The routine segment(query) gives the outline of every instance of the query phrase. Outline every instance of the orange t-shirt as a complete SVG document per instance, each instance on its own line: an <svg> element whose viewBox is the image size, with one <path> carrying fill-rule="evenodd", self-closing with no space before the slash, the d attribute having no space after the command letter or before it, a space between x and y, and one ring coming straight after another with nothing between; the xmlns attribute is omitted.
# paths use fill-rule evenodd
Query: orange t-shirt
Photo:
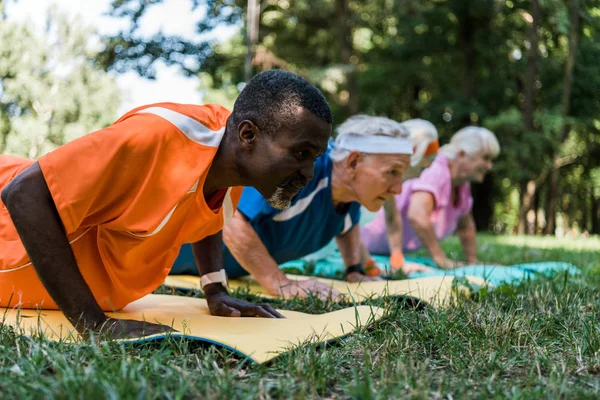
<svg viewBox="0 0 600 400"><path fill-rule="evenodd" d="M105 310L119 309L155 290L168 274L182 244L195 242L220 231L226 218L232 215L242 192L239 187L220 191L208 200L203 196L203 185L223 135L229 111L217 105L198 106L168 103L160 103L134 109L110 126L73 141L42 157L38 161L62 221L80 270L100 306ZM39 281L3 204L0 201L0 305L7 306L9 296L13 295L23 307L42 306L47 309L57 307ZM15 176L34 161L0 155L0 190Z"/></svg>

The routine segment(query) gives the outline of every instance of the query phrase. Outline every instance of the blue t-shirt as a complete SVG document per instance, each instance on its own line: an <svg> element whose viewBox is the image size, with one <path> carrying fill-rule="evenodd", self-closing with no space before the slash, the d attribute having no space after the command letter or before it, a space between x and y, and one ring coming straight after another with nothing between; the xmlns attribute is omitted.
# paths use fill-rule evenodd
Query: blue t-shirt
<svg viewBox="0 0 600 400"><path fill-rule="evenodd" d="M249 187L244 188L238 207L238 211L245 215L275 261L279 264L308 255L324 247L336 236L349 231L360 219L360 205L357 201L334 207L331 190L331 179L333 164L329 156L331 144L325 153L318 157L314 165L314 176L302 190L293 198L291 206L284 210L279 210L270 206L267 201L256 189ZM224 245L224 267L229 272L242 268Z"/></svg>

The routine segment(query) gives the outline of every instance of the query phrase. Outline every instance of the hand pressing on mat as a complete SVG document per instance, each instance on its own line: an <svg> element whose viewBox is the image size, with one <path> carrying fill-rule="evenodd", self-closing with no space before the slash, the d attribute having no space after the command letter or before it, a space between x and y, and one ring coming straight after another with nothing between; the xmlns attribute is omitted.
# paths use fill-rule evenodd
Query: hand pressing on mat
<svg viewBox="0 0 600 400"><path fill-rule="evenodd" d="M452 269L462 267L466 264L462 262L449 259L446 257L439 257L433 259L437 267L443 269Z"/></svg>
<svg viewBox="0 0 600 400"><path fill-rule="evenodd" d="M233 317L252 317L275 318L286 318L271 306L267 304L255 304L229 296L225 289L219 284L212 284L207 286L203 289L211 314L216 316Z"/></svg>
<svg viewBox="0 0 600 400"><path fill-rule="evenodd" d="M433 270L432 269L422 264L415 263L411 262L406 262L402 267L402 272L407 276L415 272L430 272Z"/></svg>
<svg viewBox="0 0 600 400"><path fill-rule="evenodd" d="M346 278L344 279L348 282L353 283L367 282L378 281L384 280L381 277L377 276L368 276L363 274L359 272L351 272L346 274Z"/></svg>
<svg viewBox="0 0 600 400"><path fill-rule="evenodd" d="M430 272L431 268L421 264L411 262L407 262L401 252L392 252L390 259L390 265L393 273L400 270L407 276L415 272Z"/></svg>
<svg viewBox="0 0 600 400"><path fill-rule="evenodd" d="M325 283L322 282L315 278L300 280L290 279L284 276L280 279L264 288L272 295L280 296L286 299L297 298L305 298L309 295L313 295L322 300L333 299L339 298L340 294L338 290Z"/></svg>
<svg viewBox="0 0 600 400"><path fill-rule="evenodd" d="M144 321L109 318L108 318L98 329L98 333L103 336L107 336L111 339L126 339L139 338L156 334L163 334L177 331L169 326L160 324L151 323Z"/></svg>

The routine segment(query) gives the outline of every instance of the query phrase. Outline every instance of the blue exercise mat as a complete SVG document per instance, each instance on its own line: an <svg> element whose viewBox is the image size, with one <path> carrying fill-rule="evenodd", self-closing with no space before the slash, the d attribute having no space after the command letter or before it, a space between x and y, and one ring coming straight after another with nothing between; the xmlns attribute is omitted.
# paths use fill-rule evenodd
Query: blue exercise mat
<svg viewBox="0 0 600 400"><path fill-rule="evenodd" d="M489 265L472 265L449 270L436 269L431 258L407 256L405 260L426 265L433 270L429 272L418 272L410 274L410 278L417 278L446 275L459 277L470 276L479 277L496 286L505 283L517 283L525 279L534 277L539 274L550 275L556 272L566 271L572 275L579 274L580 270L572 264L561 262L542 262L519 264L509 266ZM296 270L302 273L339 278L343 276L344 264L339 252L335 250L312 255L303 259L290 261L281 265L283 269ZM372 255L379 266L389 266L389 257Z"/></svg>

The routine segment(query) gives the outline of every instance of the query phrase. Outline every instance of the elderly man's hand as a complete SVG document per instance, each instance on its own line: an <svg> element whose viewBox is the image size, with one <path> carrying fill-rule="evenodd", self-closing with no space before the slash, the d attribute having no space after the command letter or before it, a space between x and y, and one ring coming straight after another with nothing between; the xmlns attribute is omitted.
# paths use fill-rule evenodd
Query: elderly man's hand
<svg viewBox="0 0 600 400"><path fill-rule="evenodd" d="M311 294L322 300L330 299L337 299L340 295L339 291L327 284L322 282L315 278L311 278L301 280L287 279L278 281L266 287L270 294L280 296L286 299L295 298L295 297L304 298Z"/></svg>
<svg viewBox="0 0 600 400"><path fill-rule="evenodd" d="M256 304L231 297L224 291L218 291L216 292L205 292L205 295L211 314L216 316L233 317L252 317L275 318L286 318L271 306L267 304Z"/></svg>

